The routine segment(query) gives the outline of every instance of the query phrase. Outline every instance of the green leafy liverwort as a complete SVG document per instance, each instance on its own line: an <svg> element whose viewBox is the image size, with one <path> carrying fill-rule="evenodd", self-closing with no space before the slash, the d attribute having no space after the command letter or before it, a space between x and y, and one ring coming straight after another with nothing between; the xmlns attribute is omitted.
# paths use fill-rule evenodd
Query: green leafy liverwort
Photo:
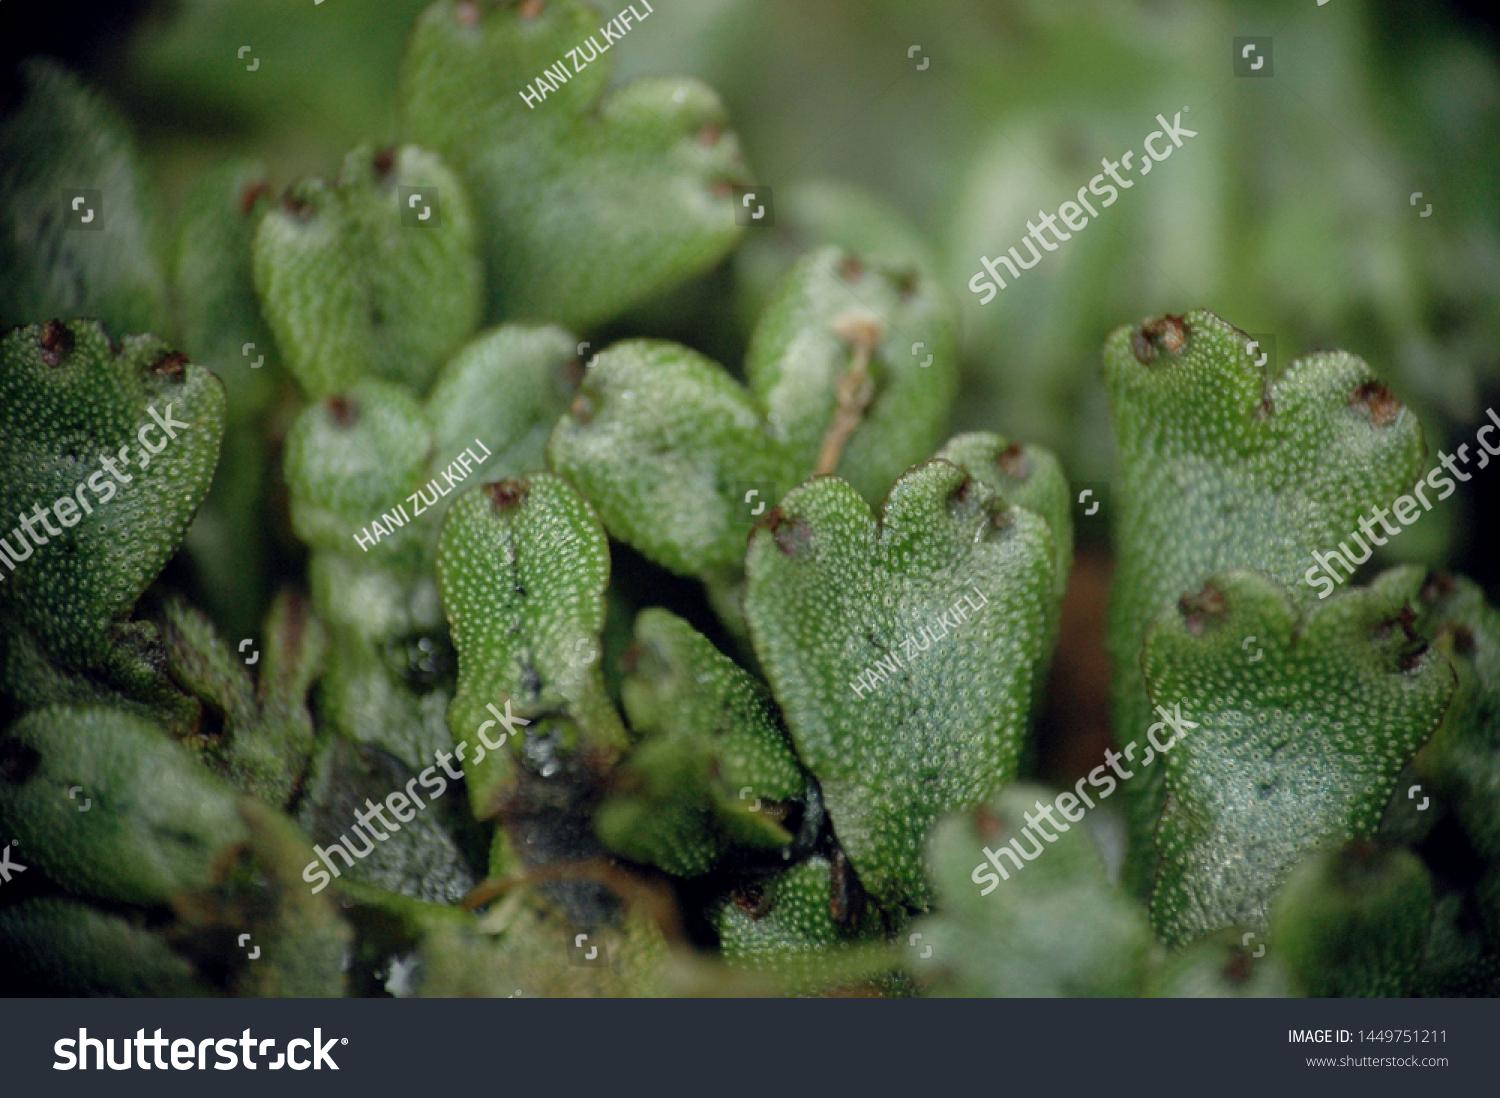
<svg viewBox="0 0 1500 1098"><path fill-rule="evenodd" d="M1423 573L1410 567L1385 573L1370 587L1352 589L1303 612L1284 588L1256 573L1219 575L1160 619L1147 638L1142 663L1150 698L1160 705L1180 704L1197 726L1163 760L1167 801L1156 835L1159 866L1152 898L1153 919L1164 940L1176 944L1231 924L1264 930L1272 897L1299 860L1323 844L1373 836L1403 768L1439 725L1456 687L1452 665L1411 626ZM1251 636L1261 658L1253 662L1242 641Z"/></svg>
<svg viewBox="0 0 1500 1098"><path fill-rule="evenodd" d="M0 613L35 636L58 663L79 669L103 659L111 623L128 612L175 550L212 479L224 425L225 397L218 378L153 336L131 336L116 344L97 322L51 322L14 329L0 339L0 515L32 516L6 538L7 574L0 588Z"/></svg>
<svg viewBox="0 0 1500 1098"><path fill-rule="evenodd" d="M1316 601L1316 590L1302 581L1313 552L1339 543L1374 506L1388 503L1410 487L1422 471L1423 443L1420 426L1358 357L1339 350L1295 360L1277 376L1247 335L1207 310L1154 318L1113 332L1105 347L1105 375L1119 447L1118 475L1111 487L1118 563L1111 594L1109 646L1113 661L1114 734L1121 745L1142 734L1151 719L1139 663L1142 642L1157 616L1217 572L1235 568L1256 569L1285 586L1299 606ZM1141 775L1126 788L1132 841L1127 876L1138 892L1148 890L1154 858L1150 837L1164 804L1160 769Z"/></svg>
<svg viewBox="0 0 1500 1098"><path fill-rule="evenodd" d="M819 779L835 831L865 887L881 904L925 906L929 897L919 854L927 827L942 812L979 802L1016 774L1043 643L1055 626L1057 534L1042 515L1001 498L954 464L938 460L918 467L896 482L878 521L855 490L837 477L817 478L790 493L753 533L747 556L746 612L758 656L780 703L800 758ZM868 669L881 664L890 669L872 683ZM961 596L970 611L960 619L954 607Z"/></svg>
<svg viewBox="0 0 1500 1098"><path fill-rule="evenodd" d="M739 589L746 536L758 516L809 475L838 473L869 501L878 502L904 470L930 457L940 443L956 387L953 316L932 282L912 269L875 267L830 247L808 255L789 271L764 313L748 351L743 386L718 365L687 348L660 341L627 341L606 349L592 362L576 398L548 444L548 461L590 500L612 535L673 572L703 579L729 627L743 634ZM919 343L929 350L920 358L910 352Z"/></svg>
<svg viewBox="0 0 1500 1098"><path fill-rule="evenodd" d="M463 762L472 808L480 820L499 816L503 826L541 810L530 797L533 792L547 803L546 785L567 786L592 799L599 778L613 766L627 745L627 732L602 681L600 642L610 564L606 538L590 508L564 481L550 474L541 473L494 483L460 497L444 524L437 559L438 582L458 656L458 687L446 716L456 742L470 744ZM501 827L495 858L508 865L509 834Z"/></svg>
<svg viewBox="0 0 1500 1098"><path fill-rule="evenodd" d="M732 182L748 181L748 171L717 95L694 79L639 79L606 94L612 59L600 56L534 110L518 96L518 84L583 42L598 26L598 14L579 0L515 3L440 0L418 18L400 74L400 101L407 134L451 162L480 210L484 231L482 248L489 280L489 314L496 317L544 319L587 330L713 266L741 237L730 198Z"/></svg>
<svg viewBox="0 0 1500 1098"><path fill-rule="evenodd" d="M705 873L730 844L773 849L790 845L794 837L786 828L793 801L803 796L808 781L790 746L768 691L686 622L664 610L650 608L636 617L635 643L626 656L628 668L621 690L632 730L645 738L613 778L619 791L602 806L595 824L607 845L632 858L684 876Z"/></svg>

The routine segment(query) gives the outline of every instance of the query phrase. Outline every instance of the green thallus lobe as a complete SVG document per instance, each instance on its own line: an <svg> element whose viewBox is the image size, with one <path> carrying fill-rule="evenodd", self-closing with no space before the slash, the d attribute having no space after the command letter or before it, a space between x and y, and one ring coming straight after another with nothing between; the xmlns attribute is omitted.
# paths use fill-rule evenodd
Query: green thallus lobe
<svg viewBox="0 0 1500 1098"><path fill-rule="evenodd" d="M1431 468L1424 477L1419 478L1410 492L1397 496L1388 507L1376 506L1358 519L1358 532L1354 531L1334 549L1313 552L1311 565L1303 575L1304 582L1318 588L1318 599L1325 598L1369 560L1376 548L1384 547L1388 541L1432 509L1434 503L1445 500L1457 491L1457 482L1471 480L1471 475L1460 470L1458 465L1469 461L1469 445L1460 444L1455 455L1440 450L1438 454L1440 464ZM1485 435L1500 425L1500 419L1492 409L1486 408L1486 414L1491 422L1479 428L1476 436L1481 446L1478 469L1486 469L1492 454L1500 454L1500 448L1490 451ZM1435 500L1429 500L1425 492L1429 486L1437 492ZM1380 413L1388 416L1398 414L1399 407ZM1393 527L1388 520L1393 516L1402 525ZM1343 567L1344 576L1334 568L1335 561ZM1386 536L1377 533L1373 527L1377 522ZM1351 542L1359 546L1359 554L1351 546Z"/></svg>
<svg viewBox="0 0 1500 1098"><path fill-rule="evenodd" d="M948 610L938 615L936 620L942 632L934 635L931 626L923 624L915 632L904 635L885 657L866 668L850 683L850 689L859 697L887 681L888 677L923 653L929 651L935 643L945 639L970 617L988 605L988 598L975 586L971 593L960 596Z"/></svg>

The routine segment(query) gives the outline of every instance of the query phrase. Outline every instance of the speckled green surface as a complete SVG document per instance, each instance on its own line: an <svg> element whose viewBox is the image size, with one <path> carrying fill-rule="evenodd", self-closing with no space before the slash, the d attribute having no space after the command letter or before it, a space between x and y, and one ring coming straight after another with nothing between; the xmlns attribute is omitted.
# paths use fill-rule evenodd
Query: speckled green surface
<svg viewBox="0 0 1500 1098"><path fill-rule="evenodd" d="M1378 378L1421 401L1409 360L1425 356L1450 418L1479 399L1457 347L1482 348L1450 290L1374 261L1350 282L1368 314L1342 323L1312 299L1279 311L1283 340L1347 340L1351 349L1261 365L1249 336L1204 310L1143 320L1108 338L1102 384L1083 379L1103 331L1079 291L1107 283L1126 312L1165 305L1149 255L1203 234L1143 232L1223 172L1206 145L1111 230L1070 247L975 322L961 363L955 309L934 272L962 287L972 256L934 257L880 179L866 123L813 137L843 151L849 182L799 183L773 120L747 115L781 208L746 164L716 93L691 78L612 83L614 69L708 72L741 113L759 104L692 39L701 29L750 59L751 24L665 8L532 105L521 95L613 15L582 0L414 0L290 15L250 36L263 4L183 4L99 78L121 93L151 160L143 163L115 109L50 62L29 62L0 127L0 316L30 325L0 334L0 514L68 497L123 444L135 479L0 579L0 839L25 871L0 892L0 952L23 993L300 995L1472 995L1500 988L1500 632L1480 586L1443 573L1401 568L1321 599L1305 572L1374 509L1415 488L1431 466L1415 417ZM1115 734L1138 752L1069 830L1042 810L1065 800L1030 779L1075 774L1104 673L1091 646L1112 521ZM959 219L996 232L1025 195L982 194L981 181L1082 165L1066 136L1113 141L1114 118L1080 128L1012 117L1003 128L1029 156L980 164ZM1469 515L1465 497L1441 506L1387 556L1433 561ZM1440 222L1401 214L1451 279L1474 263L1453 253L1453 195L1433 195ZM133 434L165 400L188 426L147 464ZM1119 475L1072 486L1039 435L1096 478L1113 409ZM1078 488L1100 501L1065 620ZM1181 712L1184 738L1141 758L1153 705ZM369 21L335 73L290 70ZM97 188L97 228L68 224L67 189ZM354 827L381 800L402 822L360 845ZM159 250L151 179L174 209L170 250ZM1264 298L1230 295L1243 322L1269 326ZM774 219L749 222L738 192L753 185ZM1284 286L1350 273L1297 263ZM390 797L416 785L432 796L407 817ZM1481 256L1491 244L1477 220L1456 231ZM914 92L950 78L938 52ZM927 175L922 144L887 143ZM168 86L171 110L140 114Z"/></svg>
<svg viewBox="0 0 1500 1098"><path fill-rule="evenodd" d="M757 501L744 495L756 490L762 500L779 496L797 477L753 398L718 365L686 348L662 342L630 341L612 346L595 358L568 415L560 421L548 446L549 463L587 496L613 534L672 571L694 575L739 564Z"/></svg>
<svg viewBox="0 0 1500 1098"><path fill-rule="evenodd" d="M1367 388L1378 375L1358 357L1339 350L1298 359L1273 378L1249 345L1250 337L1210 312L1199 310L1115 330L1104 348L1105 373L1118 447L1117 472L1109 487L1117 565L1111 592L1109 647L1112 659L1115 736L1120 745L1142 735L1151 720L1139 671L1140 644L1156 615L1218 571L1237 567L1258 570L1286 585L1298 604L1316 601L1317 589L1302 580L1314 551L1337 548L1371 507L1388 504L1425 472L1422 433L1414 417L1379 388ZM1157 774L1129 785L1132 850L1129 877L1138 890L1149 884L1152 866L1149 836L1162 809L1162 788Z"/></svg>
<svg viewBox="0 0 1500 1098"><path fill-rule="evenodd" d="M639 614L622 689L625 711L633 731L645 739L616 774L617 793L602 805L595 824L606 845L633 859L684 876L704 873L730 844L775 848L789 845L793 837L782 825L788 802L804 794L807 779L790 746L769 691L679 617L661 609L649 609Z"/></svg>
<svg viewBox="0 0 1500 1098"><path fill-rule="evenodd" d="M610 564L606 538L589 506L559 478L542 472L466 494L453 507L443 527L437 562L439 588L458 655L458 688L447 717L456 741L472 745L464 764L472 805L480 818L493 814L512 779L515 760L528 745L551 754L596 756L601 767L614 759L626 743L626 730L605 691L600 666L600 636ZM478 754L480 725L494 718L490 707L535 724L507 729L491 725L490 739L506 736L505 750Z"/></svg>
<svg viewBox="0 0 1500 1098"><path fill-rule="evenodd" d="M765 881L753 883L719 902L713 914L724 956L729 965L774 975L791 994L813 994L830 991L838 984L838 954L858 942L878 940L878 923L867 915L852 926L841 925L830 911L834 884L829 860L817 855Z"/></svg>
<svg viewBox="0 0 1500 1098"><path fill-rule="evenodd" d="M847 326L866 323L875 335L868 368L872 390L835 467L873 504L883 498L897 476L935 451L953 399L955 371L952 318L934 286L918 273L868 267L836 249L820 249L787 274L762 319L747 356L748 391L718 365L686 348L659 341L630 341L605 349L591 364L576 401L555 431L547 453L554 468L573 481L597 508L611 533L674 572L719 580L738 570L751 524L793 486L813 473L836 414L839 383L853 367L856 351Z"/></svg>
<svg viewBox="0 0 1500 1098"><path fill-rule="evenodd" d="M913 266L875 265L851 252L829 247L817 249L798 261L778 285L758 323L747 354L745 372L749 388L762 402L773 433L785 442L795 472L802 477L815 470L822 442L835 415L839 383L850 368L851 346L839 329L848 318L863 318L873 323L879 340L869 366L874 392L834 470L871 502L879 501L904 470L931 455L940 446L957 387L955 321L950 303L934 281Z"/></svg>
<svg viewBox="0 0 1500 1098"><path fill-rule="evenodd" d="M56 659L68 666L81 667L102 657L110 622L128 611L173 553L211 482L224 426L225 400L221 382L153 336L131 336L118 344L94 321L16 327L0 338L0 505L13 558L30 549L0 585L0 611L35 634ZM52 529L31 519L44 545L10 525L41 507ZM103 457L115 461L117 475L105 471Z"/></svg>
<svg viewBox="0 0 1500 1098"><path fill-rule="evenodd" d="M799 755L821 782L833 826L867 889L884 905L924 904L928 896L919 858L924 831L940 812L979 802L1014 776L1032 700L1033 669L1056 612L1054 535L1041 515L1007 503L954 465L936 460L907 473L893 488L879 521L851 486L836 478L819 478L792 492L753 534L747 558L746 606L755 649L784 712ZM884 659L885 671L869 670Z"/></svg>
<svg viewBox="0 0 1500 1098"><path fill-rule="evenodd" d="M1163 615L1147 638L1142 662L1151 699L1200 726L1185 729L1157 767L1165 771L1166 805L1156 835L1159 868L1152 896L1152 918L1164 940L1176 944L1231 924L1262 930L1273 894L1299 860L1321 845L1373 835L1403 767L1437 727L1452 697L1456 678L1449 664L1407 621L1423 580L1420 569L1385 572L1372 587L1352 589L1302 613L1284 588L1254 573L1231 573L1213 578L1197 598Z"/></svg>
<svg viewBox="0 0 1500 1098"><path fill-rule="evenodd" d="M315 398L334 393L365 377L399 382L421 393L442 364L474 330L481 320L483 276L477 250L475 217L463 188L437 155L411 145L385 151L363 146L348 153L336 181L308 180L295 184L258 225L253 248L254 279L264 313L288 367L306 393Z"/></svg>

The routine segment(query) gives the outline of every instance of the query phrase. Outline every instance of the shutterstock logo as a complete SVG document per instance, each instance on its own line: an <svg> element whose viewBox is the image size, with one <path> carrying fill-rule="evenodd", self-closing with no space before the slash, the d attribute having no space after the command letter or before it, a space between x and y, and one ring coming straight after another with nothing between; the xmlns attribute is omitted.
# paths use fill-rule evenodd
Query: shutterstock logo
<svg viewBox="0 0 1500 1098"><path fill-rule="evenodd" d="M213 1055L213 1071L256 1070L262 1066L273 1071L288 1068L294 1071L341 1070L331 1054L336 1045L348 1045L348 1037L322 1038L321 1028L315 1028L310 1038L294 1038L271 1058L277 1044L276 1038L256 1039L247 1027L238 1038L165 1038L158 1027L149 1038L142 1027L131 1037L93 1037L81 1026L76 1038L66 1037L55 1041L53 1071L126 1070L204 1071L209 1069L210 1051Z"/></svg>

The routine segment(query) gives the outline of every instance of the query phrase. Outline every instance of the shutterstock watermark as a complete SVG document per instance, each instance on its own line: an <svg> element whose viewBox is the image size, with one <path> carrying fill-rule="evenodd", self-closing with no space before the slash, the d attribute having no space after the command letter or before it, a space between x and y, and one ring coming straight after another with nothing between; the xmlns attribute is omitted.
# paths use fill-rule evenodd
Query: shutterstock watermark
<svg viewBox="0 0 1500 1098"><path fill-rule="evenodd" d="M30 512L18 514L19 524L0 540L0 562L8 573L13 573L19 564L31 558L34 552L63 534L63 530L77 525L85 515L91 515L96 505L102 506L114 498L120 487L133 482L133 475L125 471L133 463L128 444L119 448L114 456L100 454L95 472L80 480L71 492L57 497L47 508L38 503ZM177 428L188 428L189 423L173 418L173 402L169 402L164 412L150 405L151 421L140 426L135 434L139 448L134 458L140 470L148 468L152 459L177 437ZM155 428L161 440L154 446L147 438Z"/></svg>
<svg viewBox="0 0 1500 1098"><path fill-rule="evenodd" d="M130 1070L208 1071L213 1052L212 1069L221 1071L266 1069L304 1071L341 1070L331 1054L335 1045L348 1045L348 1037L323 1038L321 1028L315 1028L310 1038L294 1038L271 1058L278 1042L276 1038L255 1038L250 1028L244 1029L239 1037L197 1039L164 1037L158 1027L149 1038L142 1027L131 1037L94 1037L85 1027L78 1029L76 1037L59 1038L54 1044L53 1071Z"/></svg>
<svg viewBox="0 0 1500 1098"><path fill-rule="evenodd" d="M392 791L379 804L366 797L365 810L356 810L354 825L327 847L313 846L316 859L307 863L301 875L314 894L321 892L334 879L372 853L377 845L401 830L401 824L411 822L419 812L446 793L450 784L463 778L462 771L454 768L453 763L464 761L471 744L466 740L458 743L453 751L440 750L435 755L435 762L410 779L402 790ZM486 707L493 717L481 723L476 731L479 744L474 748L473 763L480 763L488 751L500 750L517 731L530 723L529 719L513 716L508 698L503 713L490 702ZM505 730L494 741L487 733L498 724ZM331 859L333 854L340 855L344 863L342 870ZM382 831L375 826L374 819L389 831ZM429 794L424 800L419 789ZM387 809L394 821L386 816Z"/></svg>
<svg viewBox="0 0 1500 1098"><path fill-rule="evenodd" d="M861 697L885 683L890 675L903 668L931 648L934 643L945 638L961 624L988 604L987 597L974 586L977 603L967 595L960 596L949 610L939 615L937 621L944 631L935 635L931 627L923 626L915 636L909 634L894 648L878 661L862 670L849 685L857 697Z"/></svg>
<svg viewBox="0 0 1500 1098"><path fill-rule="evenodd" d="M1082 821L1087 811L1096 807L1096 798L1089 795L1084 786L1097 790L1097 800L1102 801L1114 792L1120 782L1131 780L1136 772L1121 765L1122 761L1133 762L1137 743L1132 741L1125 745L1123 754L1107 747L1104 762L1079 779L1072 790L1060 792L1050 803L1035 802L1036 813L1023 813L1026 823L1019 835L995 849L982 847L985 860L977 864L971 874L971 881L981 886L980 895L986 896L997 888L1002 880L1008 880L1012 869L1018 871L1044 851L1043 840L1050 845L1060 836L1047 830L1046 823L1062 834L1070 829L1070 825ZM1170 711L1158 704L1155 710L1160 719L1147 728L1146 735L1148 745L1140 763L1142 770L1173 749L1187 731L1200 726L1183 716L1179 703ZM1029 851L1020 844L1022 836L1028 839ZM1002 856L1010 860L1010 869L1002 861ZM1169 728L1172 737L1164 739L1163 735Z"/></svg>
<svg viewBox="0 0 1500 1098"><path fill-rule="evenodd" d="M1375 548L1384 546L1388 541L1456 491L1456 481L1468 482L1473 477L1459 467L1470 461L1470 446L1466 443L1458 445L1456 455L1439 450L1439 464L1416 482L1411 492L1397 497L1389 508L1377 506L1358 520L1359 530L1333 550L1312 552L1312 564L1304 574L1304 582L1318 589L1318 599L1324 599L1335 590L1336 585L1354 574L1356 568L1369 560ZM1490 421L1479 428L1475 436L1478 445L1478 470L1486 468L1492 456L1500 456L1500 442L1493 445L1488 439L1500 426L1500 418L1491 407L1484 412ZM1429 500L1425 490L1430 487L1437 493L1435 500ZM1341 576L1334 565L1342 565L1345 575ZM1394 517L1399 525L1392 526L1389 517ZM1384 533L1376 533L1377 524ZM1358 545L1358 555L1351 545Z"/></svg>
<svg viewBox="0 0 1500 1098"><path fill-rule="evenodd" d="M1106 157L1101 160L1102 170L1077 190L1075 198L1061 203L1055 214L1039 210L1037 224L1027 220L1027 231L1021 242L1029 253L1029 261L1022 258L1019 244L994 257L980 256L981 269L969 280L968 289L978 297L981 305L990 303L1008 284L1002 268L1012 281L1038 264L1044 252L1054 252L1075 233L1082 232L1099 213L1116 202L1121 191L1133 188L1136 180L1120 175L1121 168L1129 172L1135 155L1134 150L1126 150L1118 161ZM1155 164L1165 161L1190 138L1197 136L1197 132L1182 125L1182 115L1190 109L1186 106L1168 121L1163 113L1155 118L1160 128L1148 135L1143 143L1144 154L1139 162L1138 176L1146 176ZM1097 210L1089 196L1100 199ZM1067 232L1057 224L1061 221Z"/></svg>

